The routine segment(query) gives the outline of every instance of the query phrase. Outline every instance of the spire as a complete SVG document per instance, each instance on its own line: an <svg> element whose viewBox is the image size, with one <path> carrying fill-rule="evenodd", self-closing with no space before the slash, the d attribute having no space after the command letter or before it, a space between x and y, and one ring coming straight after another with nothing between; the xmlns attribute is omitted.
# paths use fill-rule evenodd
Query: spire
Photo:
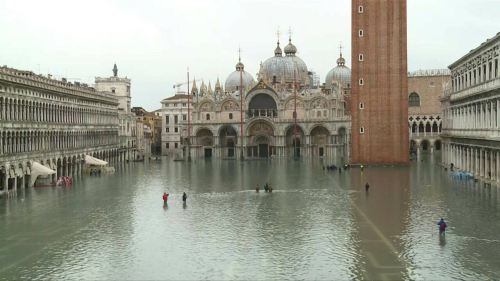
<svg viewBox="0 0 500 281"><path fill-rule="evenodd" d="M215 85L215 89L221 88L220 87L219 76L218 78L217 76L216 84Z"/></svg>
<svg viewBox="0 0 500 281"><path fill-rule="evenodd" d="M196 82L196 80L194 76L192 87L193 91L195 89L197 89Z"/></svg>
<svg viewBox="0 0 500 281"><path fill-rule="evenodd" d="M196 79L194 76L193 81L193 83L191 91L191 95L194 96L196 96L197 98L198 94L198 89L196 85Z"/></svg>
<svg viewBox="0 0 500 281"><path fill-rule="evenodd" d="M208 90L208 94L213 94L213 93L210 80L209 79Z"/></svg>
<svg viewBox="0 0 500 281"><path fill-rule="evenodd" d="M239 71L241 70L244 71L244 65L241 61L241 48L239 48L238 51L239 61L236 66L236 70Z"/></svg>
<svg viewBox="0 0 500 281"><path fill-rule="evenodd" d="M282 51L280 47L280 35L281 35L280 31L280 27L278 26L276 34L277 40L277 46L274 51L275 56L280 57L282 56Z"/></svg>
<svg viewBox="0 0 500 281"><path fill-rule="evenodd" d="M116 63L114 64L114 68L112 70L115 78L116 76L117 78L118 69Z"/></svg>
<svg viewBox="0 0 500 281"><path fill-rule="evenodd" d="M285 45L284 51L287 56L295 56L296 52L297 52L297 48L291 43L291 39L292 33L291 27L290 27L288 32L289 38L289 43L286 47Z"/></svg>
<svg viewBox="0 0 500 281"><path fill-rule="evenodd" d="M340 57L337 60L337 65L340 66L344 66L345 64L345 60L342 56L342 48L343 50L342 41L339 46L340 53Z"/></svg>

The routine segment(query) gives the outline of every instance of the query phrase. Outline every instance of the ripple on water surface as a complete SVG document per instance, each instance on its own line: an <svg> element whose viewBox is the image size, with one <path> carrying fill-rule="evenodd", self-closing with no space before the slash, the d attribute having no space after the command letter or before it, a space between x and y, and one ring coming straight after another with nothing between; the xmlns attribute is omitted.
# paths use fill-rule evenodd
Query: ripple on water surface
<svg viewBox="0 0 500 281"><path fill-rule="evenodd" d="M228 161L197 161L191 164L171 162L166 159L159 163L132 163L118 167L116 174L97 177L84 176L75 180L74 187L37 188L18 191L18 197L0 200L0 277L12 279L230 279L380 279L384 278L439 279L498 279L500 265L497 259L499 251L499 196L496 188L487 188L479 184L451 181L448 174L433 165L432 160L412 164L410 168L368 168L362 173L356 169L342 173L323 171L320 162L259 161L243 163ZM437 234L437 221L442 215L450 224L445 238L441 240ZM254 191L255 184L262 186L268 180L276 190L272 193ZM166 206L160 197L165 190L171 195ZM189 194L187 204L182 204L182 192ZM363 190L367 180L371 186L369 194Z"/></svg>

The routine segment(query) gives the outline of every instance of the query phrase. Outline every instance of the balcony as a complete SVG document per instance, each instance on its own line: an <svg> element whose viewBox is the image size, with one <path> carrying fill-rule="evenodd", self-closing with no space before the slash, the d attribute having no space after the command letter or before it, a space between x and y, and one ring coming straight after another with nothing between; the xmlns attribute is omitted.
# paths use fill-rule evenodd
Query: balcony
<svg viewBox="0 0 500 281"><path fill-rule="evenodd" d="M451 93L450 100L451 101L462 99L471 96L481 93L493 90L494 89L500 88L500 77L496 78L479 84L454 93Z"/></svg>

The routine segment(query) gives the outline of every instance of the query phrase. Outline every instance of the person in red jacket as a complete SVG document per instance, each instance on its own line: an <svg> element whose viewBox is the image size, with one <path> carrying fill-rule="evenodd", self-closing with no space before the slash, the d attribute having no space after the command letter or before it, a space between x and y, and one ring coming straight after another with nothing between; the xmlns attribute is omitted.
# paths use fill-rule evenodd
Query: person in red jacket
<svg viewBox="0 0 500 281"><path fill-rule="evenodd" d="M165 192L164 191L163 197L164 203L167 203L168 198L168 194Z"/></svg>

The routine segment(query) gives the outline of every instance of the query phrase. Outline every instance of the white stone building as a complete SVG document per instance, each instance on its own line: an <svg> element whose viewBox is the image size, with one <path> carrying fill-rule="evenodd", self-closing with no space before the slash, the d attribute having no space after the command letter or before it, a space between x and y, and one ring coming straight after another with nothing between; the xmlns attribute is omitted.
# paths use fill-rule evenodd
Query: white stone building
<svg viewBox="0 0 500 281"><path fill-rule="evenodd" d="M182 154L180 134L180 121L187 121L188 106L187 105L187 95L183 94L176 94L175 96L161 100L162 107L160 115L162 118L162 127L161 140L162 146L161 150L163 155L174 156L177 154Z"/></svg>
<svg viewBox="0 0 500 281"><path fill-rule="evenodd" d="M135 146L136 140L135 134L136 122L135 116L131 111L131 79L127 78L121 78L117 76L118 72L117 67L115 63L113 70L113 76L104 78L98 77L95 78L95 86L97 91L108 92L117 98L119 103L118 107L119 137L119 156L121 160L135 159L137 152L137 147Z"/></svg>
<svg viewBox="0 0 500 281"><path fill-rule="evenodd" d="M48 183L54 182L56 178L80 172L86 154L105 160L113 164L118 158L118 100L114 95L98 91L84 84L56 80L37 75L30 71L24 71L3 67L0 70L0 187L3 191L29 185L31 173L31 165L36 162L56 171L55 175L48 179Z"/></svg>
<svg viewBox="0 0 500 281"><path fill-rule="evenodd" d="M199 89L194 81L190 92L191 96L191 126L188 134L188 123L185 117L180 120L181 143L184 157L199 157L238 158L242 155L246 158L269 157L291 157L298 156L335 158L340 162L347 163L349 159L350 116L346 114L346 96L350 94L350 71L345 65L345 59L340 56L337 61L337 65L327 76L324 86L316 87L311 78L312 74L303 60L296 55L297 49L291 42L291 38L288 45L282 50L278 43L273 56L260 65L257 81L246 71L241 61L236 64L236 69L226 79L223 87L217 78L214 89L202 83ZM187 113L187 96L181 96L163 100L162 104L176 102L183 104L182 110L175 114L182 116ZM240 116L240 104L242 105L243 121ZM295 130L294 111L297 118L297 125Z"/></svg>
<svg viewBox="0 0 500 281"><path fill-rule="evenodd" d="M448 165L453 164L458 169L473 173L475 177L480 177L493 182L500 182L500 75L499 71L500 47L500 32L498 34L480 45L449 66L452 78L450 87L444 91L441 99L443 123L442 137L444 146L443 157L443 162Z"/></svg>

